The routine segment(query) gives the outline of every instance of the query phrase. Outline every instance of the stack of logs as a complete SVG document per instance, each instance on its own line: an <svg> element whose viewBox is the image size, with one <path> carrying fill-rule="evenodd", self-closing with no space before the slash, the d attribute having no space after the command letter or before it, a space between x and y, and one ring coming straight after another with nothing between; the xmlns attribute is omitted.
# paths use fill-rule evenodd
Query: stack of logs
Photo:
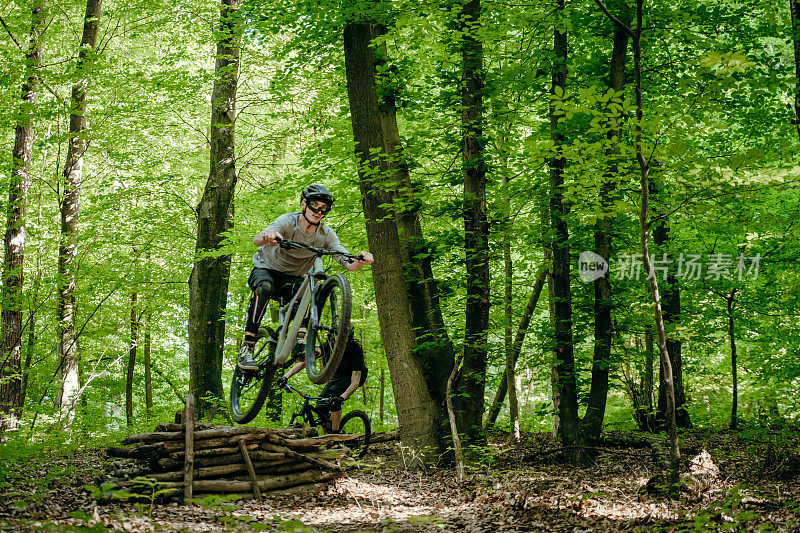
<svg viewBox="0 0 800 533"><path fill-rule="evenodd" d="M187 502L197 493L251 493L258 498L264 493L307 491L318 491L328 486L345 472L344 460L350 452L341 442L352 439L352 435L328 435L316 436L315 430L293 429L278 429L243 426L234 427L216 426L196 422L192 424L160 424L155 432L128 436L121 442L130 447L114 447L107 450L109 456L129 459L128 477L141 476L157 482L160 488L170 489L173 496L182 495ZM117 484L124 486L132 483L116 479ZM183 420L193 420L193 416L184 416ZM187 400L187 415L191 405Z"/></svg>

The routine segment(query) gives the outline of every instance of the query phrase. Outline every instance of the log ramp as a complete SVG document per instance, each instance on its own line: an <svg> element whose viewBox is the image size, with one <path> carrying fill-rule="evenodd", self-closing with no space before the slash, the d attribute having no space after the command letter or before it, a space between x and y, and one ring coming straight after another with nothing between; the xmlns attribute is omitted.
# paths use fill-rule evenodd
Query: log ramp
<svg viewBox="0 0 800 533"><path fill-rule="evenodd" d="M122 441L123 447L111 447L106 450L107 456L122 459L112 464L108 479L124 489L134 486L133 477L144 477L154 482L165 499L181 498L188 503L196 494L231 493L258 498L304 492L318 492L327 488L354 463L348 460L350 451L342 442L353 439L354 435L332 434L317 436L314 428L297 428L281 429L245 426L218 426L194 421L194 400L190 393L181 420L194 422L159 424L154 432L127 436Z"/></svg>

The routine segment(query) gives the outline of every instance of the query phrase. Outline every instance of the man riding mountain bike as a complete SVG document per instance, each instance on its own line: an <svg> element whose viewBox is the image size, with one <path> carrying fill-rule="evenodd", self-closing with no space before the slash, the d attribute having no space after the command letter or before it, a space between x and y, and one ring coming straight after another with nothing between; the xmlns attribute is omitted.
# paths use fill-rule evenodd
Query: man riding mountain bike
<svg viewBox="0 0 800 533"><path fill-rule="evenodd" d="M300 211L281 215L265 229L254 236L253 244L259 248L253 257L253 267L247 283L253 292L249 303L243 343L236 363L242 370L258 370L258 364L254 361L253 351L259 327L270 298L276 298L288 284L293 292L303 282L303 277L312 267L316 257L313 252L303 249L285 249L276 245L284 238L317 247L349 254L340 242L334 230L321 222L331 209L335 200L331 192L321 184L310 184L301 191ZM358 255L363 259L353 261L341 256L333 256L350 272L373 263L373 255L366 251L361 251Z"/></svg>

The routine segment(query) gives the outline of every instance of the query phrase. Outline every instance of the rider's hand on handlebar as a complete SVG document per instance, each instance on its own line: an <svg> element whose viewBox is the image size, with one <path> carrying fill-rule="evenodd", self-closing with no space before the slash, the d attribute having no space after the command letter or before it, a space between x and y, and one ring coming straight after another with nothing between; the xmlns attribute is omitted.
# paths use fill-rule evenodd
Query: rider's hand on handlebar
<svg viewBox="0 0 800 533"><path fill-rule="evenodd" d="M329 405L332 411L336 411L341 410L342 405L345 399L341 396L332 396L329 401Z"/></svg>
<svg viewBox="0 0 800 533"><path fill-rule="evenodd" d="M358 254L359 260L359 261L365 264L372 264L373 262L373 256L370 252L366 251L362 251Z"/></svg>
<svg viewBox="0 0 800 533"><path fill-rule="evenodd" d="M270 244L275 244L280 241L283 237L279 232L271 230L265 230L255 235L254 244L260 246Z"/></svg>

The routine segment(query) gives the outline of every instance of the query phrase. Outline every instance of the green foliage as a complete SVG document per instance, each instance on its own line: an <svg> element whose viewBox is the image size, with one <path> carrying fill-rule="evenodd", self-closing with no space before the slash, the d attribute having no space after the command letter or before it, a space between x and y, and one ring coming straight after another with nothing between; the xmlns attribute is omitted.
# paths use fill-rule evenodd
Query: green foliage
<svg viewBox="0 0 800 533"><path fill-rule="evenodd" d="M772 1L750 0L740 3L683 1L651 6L643 42L645 119L640 125L655 186L654 216L669 217L672 245L656 252L762 256L758 279L682 279L682 320L668 334L681 340L690 414L697 423L719 425L729 417L730 367L726 305L714 292L738 294L733 316L738 340L741 417L749 424L794 423L800 416L796 390L799 330L791 318L798 304L796 132L791 102L795 84L788 8ZM143 1L104 7L104 45L93 68L87 106L89 129L80 212L79 279L76 287L82 396L72 437L83 442L128 431L148 431L180 410L188 387L187 280L192 268L197 204L206 179L209 102L214 70L212 43L219 7L216 3ZM458 351L463 343L465 286L460 155L459 3L447 3L434 10L414 2L340 4L315 0L300 2L245 2L242 64L236 105L237 185L233 225L220 253L232 253L222 382L227 383L243 328L253 235L282 213L297 208L299 188L312 181L328 184L339 198L328 220L350 250L366 249L342 57L341 32L344 21L376 16L388 31L375 45L380 97L395 99L404 155L419 194L412 205L419 210L446 324ZM538 267L544 263L549 192L546 161L553 151L547 114L550 103L562 114L559 127L568 140L561 152L568 162L564 189L573 251L592 250L594 224L608 219L614 223L614 258L637 250L638 177L631 146L635 130L632 88L615 93L607 85L614 25L593 6L570 6L558 22L548 7L483 3L483 23L472 31L484 44L484 137L489 175L488 203L493 254L487 402L504 372L504 327L517 325ZM53 11L44 42L43 89L38 103L28 206L25 276L26 334L32 333L24 423L26 438L36 439L60 423L60 413L52 408L58 385L54 343L60 184L68 127L68 98L75 75L74 62L84 4L69 1ZM613 278L615 335L606 423L618 426L632 423L622 376L628 364L636 381L643 376L644 351L634 349L650 319L645 283ZM544 431L553 423L550 384L552 338L545 293L530 325L519 364L523 429ZM353 320L364 340L370 371L365 409L377 421L380 368L386 369L369 270L349 276L358 305ZM573 276L574 336L581 401L587 397L593 353L593 289ZM22 51L8 38L0 44L4 146L11 148L24 66ZM131 294L137 292L141 326L134 377L134 419L129 429L124 416L124 378L130 343ZM570 33L568 88L549 94L554 26ZM510 318L503 311L502 241L507 231L511 238L513 306ZM21 44L29 32L30 7L12 2L3 14L9 30ZM153 402L148 420L144 405L144 331L151 339ZM384 391L386 427L397 423L390 382ZM600 191L611 182L617 185L607 205L600 203ZM613 13L629 21L631 10L610 2ZM0 153L0 167L9 168L10 150Z"/></svg>

